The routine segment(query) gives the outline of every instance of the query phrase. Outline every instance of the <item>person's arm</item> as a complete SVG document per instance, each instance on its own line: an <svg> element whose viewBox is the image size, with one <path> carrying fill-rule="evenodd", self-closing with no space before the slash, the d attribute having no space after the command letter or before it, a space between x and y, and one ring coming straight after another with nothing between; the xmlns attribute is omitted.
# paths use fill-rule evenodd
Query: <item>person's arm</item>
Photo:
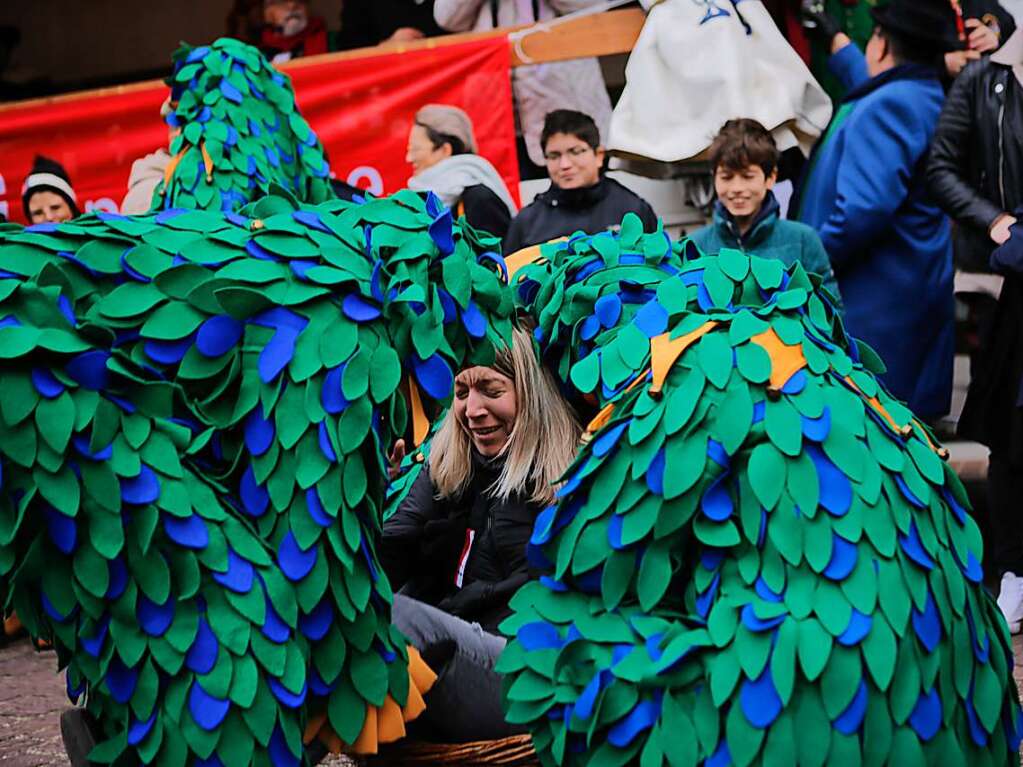
<svg viewBox="0 0 1023 767"><path fill-rule="evenodd" d="M521 216L524 211L520 211L518 215L512 218L509 225L507 233L504 238L502 244L503 255L506 257L527 246L524 240L524 228Z"/></svg>
<svg viewBox="0 0 1023 767"><path fill-rule="evenodd" d="M845 34L837 34L834 39L832 45L832 54L827 61L828 68L839 80L843 88L847 91L852 89L870 79L864 55L854 43Z"/></svg>
<svg viewBox="0 0 1023 767"><path fill-rule="evenodd" d="M977 115L973 98L977 77L983 70L983 66L973 65L955 81L943 107L932 143L927 170L927 179L930 190L940 207L957 222L980 230L987 233L994 222L1003 212L1000 207L985 198L966 179L967 153L971 146L970 138L975 128L974 119L997 119L997 115Z"/></svg>
<svg viewBox="0 0 1023 767"><path fill-rule="evenodd" d="M424 468L409 490L407 496L392 516L384 523L383 532L378 554L393 590L397 590L415 575L420 559L420 543L427 524L439 517L434 495L434 489L428 470Z"/></svg>
<svg viewBox="0 0 1023 767"><path fill-rule="evenodd" d="M484 0L435 0L434 7L434 17L438 25L443 29L450 32L463 32L472 30L481 12L484 8Z"/></svg>
<svg viewBox="0 0 1023 767"><path fill-rule="evenodd" d="M900 91L890 93L864 108L855 110L846 123L850 139L845 143L841 161L838 165L835 193L831 211L818 233L835 271L840 274L857 256L865 253L873 241L892 225L896 211L906 198L909 182L918 161L927 148L928 135L926 127L918 115L918 105L905 99Z"/></svg>
<svg viewBox="0 0 1023 767"><path fill-rule="evenodd" d="M644 232L649 233L656 232L659 220L657 215L650 204L645 200L640 197L640 206L637 212L643 224L643 228Z"/></svg>

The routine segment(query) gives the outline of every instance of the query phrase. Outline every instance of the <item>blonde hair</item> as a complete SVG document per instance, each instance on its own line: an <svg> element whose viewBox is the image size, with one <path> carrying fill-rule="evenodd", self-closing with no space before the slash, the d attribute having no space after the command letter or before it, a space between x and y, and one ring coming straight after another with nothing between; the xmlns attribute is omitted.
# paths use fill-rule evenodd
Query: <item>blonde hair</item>
<svg viewBox="0 0 1023 767"><path fill-rule="evenodd" d="M498 350L493 368L513 381L517 407L515 423L502 453L506 458L500 476L494 485L495 494L504 501L516 492L534 503L547 505L553 502L556 483L573 460L578 445L581 429L572 410L559 391L553 375L538 362L533 352L531 335L517 327L513 333L512 347ZM429 460L431 478L440 498L456 497L466 489L472 476L471 441L465 428L457 421L452 407L448 412L432 442Z"/></svg>

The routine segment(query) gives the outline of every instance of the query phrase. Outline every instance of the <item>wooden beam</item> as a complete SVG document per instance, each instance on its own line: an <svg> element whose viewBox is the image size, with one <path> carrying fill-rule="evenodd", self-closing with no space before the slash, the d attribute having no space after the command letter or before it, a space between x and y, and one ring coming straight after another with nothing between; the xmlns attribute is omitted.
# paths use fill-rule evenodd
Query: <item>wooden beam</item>
<svg viewBox="0 0 1023 767"><path fill-rule="evenodd" d="M388 54L393 55L412 51L436 48L480 39L509 36L512 67L541 63L627 53L631 50L639 36L646 16L640 8L629 8L596 13L563 21L555 19L539 24L468 33L454 34L402 43L386 43L376 46L300 58L278 66L285 72L332 61L363 59ZM162 79L0 104L0 112L37 104L58 105L66 101L126 93L162 84Z"/></svg>

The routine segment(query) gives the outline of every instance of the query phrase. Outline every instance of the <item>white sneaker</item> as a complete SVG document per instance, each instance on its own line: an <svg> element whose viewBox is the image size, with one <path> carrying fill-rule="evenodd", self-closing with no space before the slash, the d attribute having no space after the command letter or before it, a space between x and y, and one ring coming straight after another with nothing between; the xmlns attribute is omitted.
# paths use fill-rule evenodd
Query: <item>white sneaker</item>
<svg viewBox="0 0 1023 767"><path fill-rule="evenodd" d="M1019 634L1023 621L1023 577L1018 576L1011 572L1006 572L1002 578L997 603L1007 622L1012 634Z"/></svg>

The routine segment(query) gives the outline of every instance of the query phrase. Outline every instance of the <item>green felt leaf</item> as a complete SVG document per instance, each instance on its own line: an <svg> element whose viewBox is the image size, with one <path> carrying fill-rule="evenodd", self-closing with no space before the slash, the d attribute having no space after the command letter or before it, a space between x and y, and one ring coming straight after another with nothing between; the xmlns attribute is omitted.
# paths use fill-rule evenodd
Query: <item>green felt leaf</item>
<svg viewBox="0 0 1023 767"><path fill-rule="evenodd" d="M711 332L703 336L696 346L697 353L700 366L708 381L718 389L723 389L731 374L732 366L732 350L724 334Z"/></svg>
<svg viewBox="0 0 1023 767"><path fill-rule="evenodd" d="M57 453L63 453L67 446L75 420L75 406L69 393L65 391L55 398L51 399L42 398L35 409L35 419L40 435L47 444Z"/></svg>
<svg viewBox="0 0 1023 767"><path fill-rule="evenodd" d="M817 620L810 618L799 623L798 654L801 667L806 678L811 681L815 680L822 672L831 653L832 643L832 637Z"/></svg>
<svg viewBox="0 0 1023 767"><path fill-rule="evenodd" d="M782 455L772 444L762 443L754 448L750 455L748 467L748 475L750 484L757 498L766 509L772 509L777 503L785 484L786 470L786 461Z"/></svg>

